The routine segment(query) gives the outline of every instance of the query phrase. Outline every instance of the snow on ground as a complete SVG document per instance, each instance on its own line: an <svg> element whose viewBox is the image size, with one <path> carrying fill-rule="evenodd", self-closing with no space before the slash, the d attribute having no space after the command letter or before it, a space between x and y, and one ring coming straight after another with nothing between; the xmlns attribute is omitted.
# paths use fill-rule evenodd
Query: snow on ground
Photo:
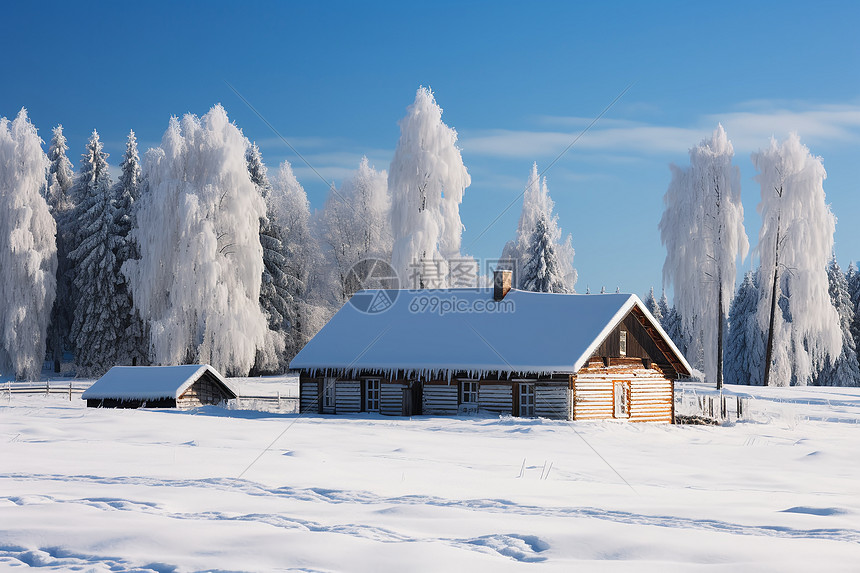
<svg viewBox="0 0 860 573"><path fill-rule="evenodd" d="M206 408L195 411L86 409L80 401L40 396L0 396L0 569L26 565L54 570L134 571L243 570L358 571L520 570L695 571L852 571L860 560L860 389L733 388L728 391L752 396L753 419L720 427L639 425L611 422L572 423L508 418L389 418L376 415L304 416ZM690 385L685 392L705 392L702 386Z"/></svg>

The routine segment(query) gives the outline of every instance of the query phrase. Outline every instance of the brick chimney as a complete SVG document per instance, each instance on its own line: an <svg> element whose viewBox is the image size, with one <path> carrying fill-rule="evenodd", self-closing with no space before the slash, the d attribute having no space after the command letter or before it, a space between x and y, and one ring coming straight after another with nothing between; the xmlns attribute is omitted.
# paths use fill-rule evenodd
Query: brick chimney
<svg viewBox="0 0 860 573"><path fill-rule="evenodd" d="M501 301L511 289L512 277L512 270L494 270L494 301Z"/></svg>

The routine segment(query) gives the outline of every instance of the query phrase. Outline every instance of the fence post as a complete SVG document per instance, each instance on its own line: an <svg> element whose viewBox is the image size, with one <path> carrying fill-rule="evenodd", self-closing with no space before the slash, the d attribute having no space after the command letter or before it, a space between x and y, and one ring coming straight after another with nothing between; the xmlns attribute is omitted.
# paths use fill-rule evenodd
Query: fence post
<svg viewBox="0 0 860 573"><path fill-rule="evenodd" d="M727 412L726 397L725 395L721 395L721 419L726 421L727 417Z"/></svg>
<svg viewBox="0 0 860 573"><path fill-rule="evenodd" d="M72 383L70 380L69 385L69 400L71 403L72 399Z"/></svg>

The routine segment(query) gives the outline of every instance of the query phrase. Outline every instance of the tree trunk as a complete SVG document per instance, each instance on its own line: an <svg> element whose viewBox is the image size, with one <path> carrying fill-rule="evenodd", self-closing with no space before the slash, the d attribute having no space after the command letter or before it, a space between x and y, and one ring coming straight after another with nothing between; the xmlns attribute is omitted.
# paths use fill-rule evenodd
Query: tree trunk
<svg viewBox="0 0 860 573"><path fill-rule="evenodd" d="M775 259L770 311L769 324L767 339L764 376L763 381L764 386L770 386L770 376L773 348L773 334L775 322L775 315L777 303L778 287L779 273L778 275L779 265L779 251L780 229L780 217L778 216L775 246Z"/></svg>
<svg viewBox="0 0 860 573"><path fill-rule="evenodd" d="M722 390L723 386L723 333L724 325L723 308L722 293L723 289L721 281L718 290L718 329L717 352L717 357L716 390Z"/></svg>

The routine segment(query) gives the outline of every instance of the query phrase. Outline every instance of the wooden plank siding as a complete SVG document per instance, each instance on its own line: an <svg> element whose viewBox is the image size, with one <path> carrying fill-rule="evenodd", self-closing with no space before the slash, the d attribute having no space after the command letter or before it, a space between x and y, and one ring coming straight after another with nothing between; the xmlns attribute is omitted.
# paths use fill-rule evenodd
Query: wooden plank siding
<svg viewBox="0 0 860 573"><path fill-rule="evenodd" d="M600 359L595 358L590 361L589 365L579 371L573 384L573 420L611 419L615 417L614 404L614 382L619 381L628 382L630 387L629 415L622 418L634 422L654 422L671 423L673 416L673 381L669 379L657 368L646 368L641 359L619 359L607 368Z"/></svg>
<svg viewBox="0 0 860 573"><path fill-rule="evenodd" d="M360 412L362 404L361 393L361 383L358 381L345 381L338 380L336 383L335 398L336 404L335 413L339 414L356 413Z"/></svg>
<svg viewBox="0 0 860 573"><path fill-rule="evenodd" d="M303 376L300 376L300 413L304 414L311 413L320 413L320 405L321 401L320 390L320 379Z"/></svg>
<svg viewBox="0 0 860 573"><path fill-rule="evenodd" d="M570 403L569 394L569 386L567 382L560 382L550 383L540 382L535 384L535 416L539 417L555 419L569 419L569 407Z"/></svg>
<svg viewBox="0 0 860 573"><path fill-rule="evenodd" d="M479 386L479 397L478 404L480 409L499 414L512 414L513 409L512 392L512 388L511 384L494 384L481 382Z"/></svg>
<svg viewBox="0 0 860 573"><path fill-rule="evenodd" d="M176 407L183 409L188 409L206 405L216 405L228 399L226 392L221 388L221 384L207 372L202 376L187 389L176 401Z"/></svg>
<svg viewBox="0 0 860 573"><path fill-rule="evenodd" d="M621 330L627 331L627 352L623 358L631 358L648 359L660 367L663 372L670 374L673 379L677 377L675 370L664 352L660 349L650 333L646 329L632 310L607 337L594 353L596 357L609 358L610 365L613 358L622 358L620 351L620 334Z"/></svg>
<svg viewBox="0 0 860 573"><path fill-rule="evenodd" d="M384 415L404 415L404 390L407 386L402 383L393 383L383 381L380 385L380 413Z"/></svg>
<svg viewBox="0 0 860 573"><path fill-rule="evenodd" d="M423 399L422 408L424 414L448 416L449 415L457 415L458 411L459 395L459 384L454 382L450 384L444 383L434 383L426 382L423 387Z"/></svg>

